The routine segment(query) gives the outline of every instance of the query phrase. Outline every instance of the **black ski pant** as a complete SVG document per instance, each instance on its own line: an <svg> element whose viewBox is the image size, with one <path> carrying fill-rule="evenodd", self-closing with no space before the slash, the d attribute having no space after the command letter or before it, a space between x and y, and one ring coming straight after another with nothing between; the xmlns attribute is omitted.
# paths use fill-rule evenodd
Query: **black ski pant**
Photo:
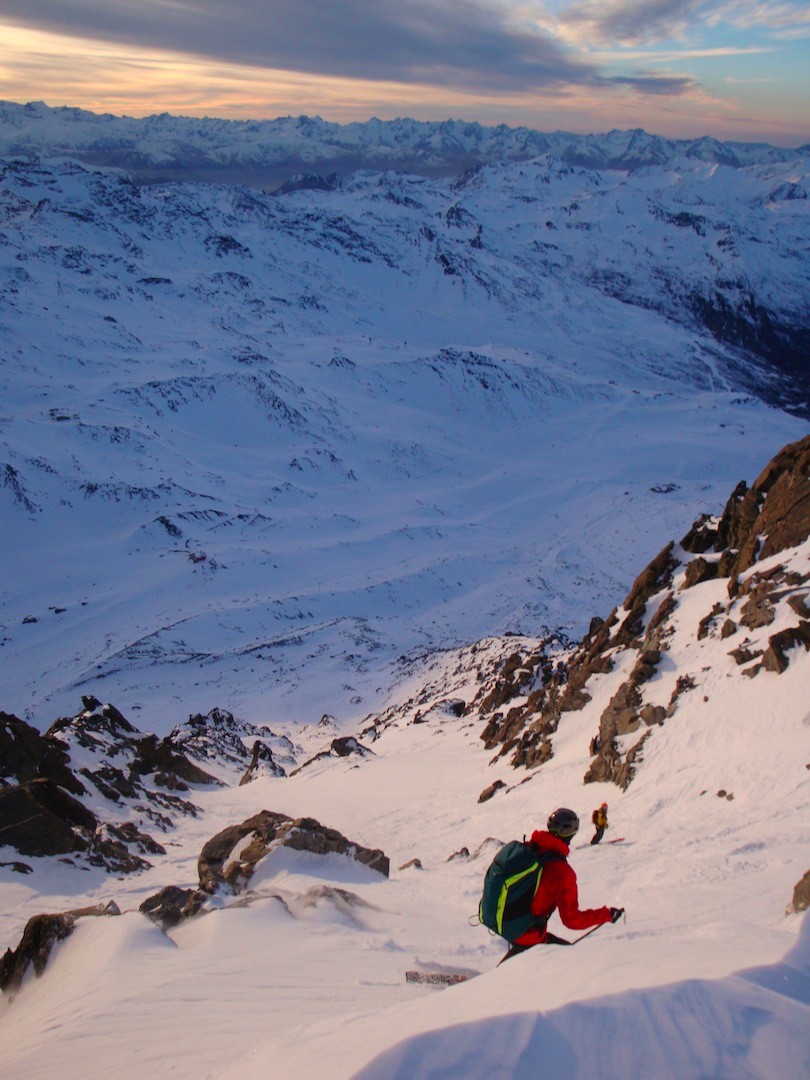
<svg viewBox="0 0 810 1080"><path fill-rule="evenodd" d="M605 831L605 827L596 827L596 831L594 836L591 841L591 844L598 844L601 840L603 836Z"/></svg>
<svg viewBox="0 0 810 1080"><path fill-rule="evenodd" d="M525 945L513 944L499 963L500 964L516 955L536 946L533 945ZM548 933L542 942L536 943L543 945L571 945L572 942L558 937L553 934Z"/></svg>

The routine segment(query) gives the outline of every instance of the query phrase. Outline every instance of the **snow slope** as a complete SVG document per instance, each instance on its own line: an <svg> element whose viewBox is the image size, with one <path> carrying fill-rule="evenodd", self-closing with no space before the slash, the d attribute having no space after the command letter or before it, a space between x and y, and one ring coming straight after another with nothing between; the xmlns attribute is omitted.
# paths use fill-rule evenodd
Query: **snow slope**
<svg viewBox="0 0 810 1080"><path fill-rule="evenodd" d="M715 602L720 582L708 581L683 591L661 679L691 671L699 683L651 738L636 776L624 793L607 784L582 786L589 744L603 706L624 676L622 668L595 678L593 701L559 725L551 761L531 773L488 761L475 714L458 718L438 705L443 695L471 700L481 684L472 652L432 657L402 685L367 758L323 759L288 778L265 777L243 787L193 793L206 812L177 826L174 844L153 869L122 881L41 859L24 878L3 868L2 934L12 944L31 912L111 899L128 910L165 883L192 884L201 840L262 807L318 818L362 843L382 846L393 862L390 880L337 856L326 860L281 848L261 863L248 893L164 934L133 909L119 918L85 919L55 953L40 980L30 976L0 1017L6 1066L15 1075L38 1076L58 1065L65 1078L85 1076L89 1052L100 1075L247 1076L290 1073L306 1077L593 1077L655 1076L776 1078L808 1071L808 921L784 912L794 884L807 868L807 693L810 653L793 649L787 670L746 679L718 635L695 638L695 626ZM483 873L497 844L541 824L554 805L571 805L584 820L603 798L610 802L611 831L625 842L591 847L585 825L572 850L583 905L621 904L627 921L601 929L572 950L538 948L497 968L503 947L468 919L475 912ZM449 990L406 985L404 971L416 967L483 973ZM326 884L347 890L370 907L311 899L311 887ZM807 542L778 558L795 573L810 573L810 547ZM477 794L497 775L508 787L483 804ZM420 694L423 722L414 724ZM423 868L401 866L418 856Z"/></svg>
<svg viewBox="0 0 810 1080"><path fill-rule="evenodd" d="M627 587L637 567L699 510L708 510L806 424L768 402L803 411L807 391L798 357L806 327L808 202L794 196L804 183L805 165L766 164L742 171L683 161L628 177L581 171L544 158L524 165L492 166L459 183L359 174L330 192L299 191L277 199L244 189L193 185L137 187L124 178L70 164L8 163L3 172L0 254L2 353L2 559L11 570L2 583L3 707L44 726L90 691L166 732L191 714L222 706L257 722L314 721L325 711L348 723L384 704L393 660L414 649L457 646L491 633L580 632Z"/></svg>

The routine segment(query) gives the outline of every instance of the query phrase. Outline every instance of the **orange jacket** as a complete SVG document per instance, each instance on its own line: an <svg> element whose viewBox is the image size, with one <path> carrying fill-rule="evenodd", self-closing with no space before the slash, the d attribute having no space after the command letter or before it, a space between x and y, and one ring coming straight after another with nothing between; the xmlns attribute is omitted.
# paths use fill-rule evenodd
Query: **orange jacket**
<svg viewBox="0 0 810 1080"><path fill-rule="evenodd" d="M564 841L545 831L534 831L530 842L539 852L554 851L563 857L550 860L543 868L538 889L532 902L531 911L538 919L540 924L517 939L516 944L526 946L541 943L547 937L546 922L556 908L564 925L570 929L580 930L610 922L611 918L609 907L579 910L576 873L566 860L570 848Z"/></svg>

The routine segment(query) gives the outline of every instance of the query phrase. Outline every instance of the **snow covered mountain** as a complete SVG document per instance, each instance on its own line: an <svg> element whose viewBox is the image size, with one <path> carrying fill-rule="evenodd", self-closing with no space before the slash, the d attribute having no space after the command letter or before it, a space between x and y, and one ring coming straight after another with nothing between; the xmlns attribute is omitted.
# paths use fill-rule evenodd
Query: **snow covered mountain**
<svg viewBox="0 0 810 1080"><path fill-rule="evenodd" d="M406 119L339 124L305 116L256 121L186 118L163 114L140 119L97 114L76 108L50 108L40 101L23 105L0 101L0 155L70 156L91 165L125 167L142 177L244 184L270 190L302 171L343 175L359 169L390 169L430 176L455 175L472 166L505 161L522 161L549 154L569 164L598 169L626 170L667 164L679 157L733 167L790 162L807 152L807 146L795 151L766 145L718 141L709 137L674 141L638 130L583 136L564 132L542 133L521 127L489 127L457 120L422 122Z"/></svg>
<svg viewBox="0 0 810 1080"><path fill-rule="evenodd" d="M687 160L629 175L578 170L547 158L485 168L458 181L359 173L327 190L297 190L278 198L242 188L172 184L141 187L117 173L13 159L3 166L0 193L2 530L4 708L44 728L85 694L164 718L159 734L217 706L255 723L314 722L326 712L351 723L383 706L397 656L505 633L580 635L594 613L611 608L642 562L699 509L714 513L731 487L807 426L808 205L805 162L736 169Z"/></svg>
<svg viewBox="0 0 810 1080"><path fill-rule="evenodd" d="M232 749L257 735L221 712L195 718L162 743L147 740L113 708L88 699L82 713L57 721L36 751L59 787L74 777L127 781L164 792L174 774L198 813L176 815L146 864L110 874L80 853L65 858L0 847L0 932L11 948L0 961L4 1065L16 1075L42 1075L55 1065L68 1080L87 1075L88 1052L104 1076L322 1076L325 1080L517 1077L738 1076L761 1080L807 1074L810 964L807 809L807 691L810 662L810 435L785 449L712 515L702 516L638 575L626 599L573 645L547 639L503 638L403 662L389 704L336 749L331 719L304 733L313 754L304 768L268 770L238 786ZM604 799L612 827L598 848L584 825L571 850L583 906L622 905L627 921L603 928L574 949L536 948L498 968L505 947L473 923L483 872L500 843L540 825L555 805L571 805L583 819ZM31 763L36 732L4 715L0 746L20 775ZM102 819L123 805L96 782L82 804ZM187 771L180 752L194 747L228 784ZM409 970L468 978L449 989L405 982ZM31 824L3 817L6 839ZM0 792L7 808L18 774Z"/></svg>

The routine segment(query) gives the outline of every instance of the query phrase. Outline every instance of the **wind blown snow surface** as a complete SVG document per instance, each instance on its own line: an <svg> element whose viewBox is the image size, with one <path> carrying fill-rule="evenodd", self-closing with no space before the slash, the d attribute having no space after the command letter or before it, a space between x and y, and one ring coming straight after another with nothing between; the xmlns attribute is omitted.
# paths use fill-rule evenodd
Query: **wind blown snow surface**
<svg viewBox="0 0 810 1080"><path fill-rule="evenodd" d="M716 637L696 651L689 617L702 612L714 581L692 589L669 655L678 670L702 671L701 683L654 738L636 778L624 795L610 785L581 785L594 720L617 680L605 675L595 701L558 729L551 763L528 775L489 767L475 726L436 707L414 725L413 691L426 683L472 694L476 678L459 674L459 657L436 658L402 694L404 700L366 758L325 759L287 779L262 779L242 787L192 793L206 813L178 828L170 853L144 874L122 881L41 859L25 879L4 870L2 932L10 942L32 910L113 899L130 912L119 918L82 920L70 939L58 946L42 978L30 976L0 1017L6 1067L12 1076L41 1077L58 1065L60 1076L295 1076L340 1078L627 1077L800 1077L809 1067L810 939L800 916L784 917L785 902L806 864L807 766L807 653L798 649L786 673L743 679ZM500 840L522 835L558 803L574 806L583 818L603 797L610 801L611 832L624 842L592 848L585 826L572 849L583 905L625 905L627 921L600 929L573 949L538 948L497 968L503 946L471 922L486 865ZM291 814L313 814L361 842L379 843L393 859L391 879L335 855L328 860L282 848L269 856L244 898L164 933L132 908L156 887L194 880L194 857L206 836L264 806ZM449 989L404 984L409 968L483 973ZM364 906L305 899L313 884L349 890ZM475 798L496 771L509 779L509 792L479 805ZM395 869L417 855L423 866ZM808 544L795 566L808 565Z"/></svg>
<svg viewBox="0 0 810 1080"><path fill-rule="evenodd" d="M182 822L152 869L124 881L41 858L25 878L2 868L4 899L0 930L13 943L30 913L116 899L124 916L81 920L73 935L58 946L42 978L30 975L0 1016L5 1068L14 1076L42 1076L56 1067L65 1078L96 1075L371 1078L553 1077L758 1078L805 1076L810 1066L810 926L805 916L784 914L792 889L807 868L808 654L799 645L784 672L745 679L718 634L695 640L695 627L725 588L711 580L682 593L666 661L648 687L665 701L678 674L692 672L696 685L648 742L637 775L625 793L608 784L582 785L589 743L601 711L625 675L619 670L592 678L593 701L567 717L553 737L553 759L530 774L490 760L480 741L480 721L455 715L446 702L473 697L480 683L472 651L433 656L404 682L368 757L322 758L288 778L266 776L242 787L192 792L205 814ZM571 850L583 906L624 905L627 920L601 928L572 949L538 947L498 968L504 947L474 922L483 873L499 843L542 825L555 805L571 805L584 821L603 798L610 802L610 842L592 848L584 825ZM194 884L196 855L206 837L262 808L316 817L361 843L383 847L393 863L390 879L349 860L278 849L261 863L248 892L164 934L134 908L166 883ZM411 968L481 974L448 989L405 984L404 973ZM773 559L804 575L810 570L810 543ZM497 776L507 789L482 804L477 795ZM345 891L342 895L311 890L324 884Z"/></svg>

